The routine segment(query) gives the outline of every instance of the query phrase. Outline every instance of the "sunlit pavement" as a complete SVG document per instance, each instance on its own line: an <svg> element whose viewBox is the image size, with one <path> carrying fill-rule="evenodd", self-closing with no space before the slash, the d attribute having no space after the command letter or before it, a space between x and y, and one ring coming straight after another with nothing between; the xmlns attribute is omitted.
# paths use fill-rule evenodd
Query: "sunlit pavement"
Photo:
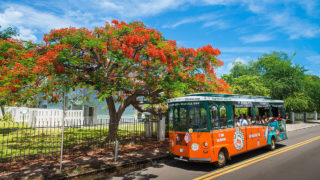
<svg viewBox="0 0 320 180"><path fill-rule="evenodd" d="M307 125L297 130L293 131L288 129L288 135L289 139L280 143L276 151L280 151L287 150L279 155L279 153L269 157L268 155L269 151L263 148L240 155L232 158L225 168L236 167L236 169L227 173L219 173L219 176L210 175L216 171L227 172L224 168L223 170L214 167L212 164L194 163L189 163L178 161L170 161L163 163L138 171L133 172L122 176L113 177L112 179L193 179L203 177L205 177L200 179L210 179L214 177L214 179L257 179L261 180L266 179L266 180L275 179L320 179L320 171L318 170L320 166L320 155L319 151L320 147L320 140L317 139L312 142L309 140L320 135L320 126L316 126L307 128ZM251 159L259 157L259 156L268 156L265 159L243 166L240 164ZM301 142L307 142L302 144ZM293 147L289 149L288 147Z"/></svg>
<svg viewBox="0 0 320 180"><path fill-rule="evenodd" d="M312 127L316 126L320 126L320 120L311 120L313 121L309 121L306 123L302 123L304 122L293 124L287 124L287 130L288 132L298 130Z"/></svg>

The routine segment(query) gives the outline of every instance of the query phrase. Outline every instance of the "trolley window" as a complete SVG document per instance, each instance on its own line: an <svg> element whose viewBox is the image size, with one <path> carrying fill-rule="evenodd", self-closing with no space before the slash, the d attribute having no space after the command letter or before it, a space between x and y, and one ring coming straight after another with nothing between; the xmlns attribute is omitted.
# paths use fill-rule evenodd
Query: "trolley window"
<svg viewBox="0 0 320 180"><path fill-rule="evenodd" d="M187 119L187 110L184 108L180 108L179 110L180 124L180 129L186 129L188 128Z"/></svg>
<svg viewBox="0 0 320 180"><path fill-rule="evenodd" d="M220 118L221 129L222 128L227 128L228 123L227 118L227 111L225 106L224 105L220 106L219 114Z"/></svg>
<svg viewBox="0 0 320 180"><path fill-rule="evenodd" d="M196 129L200 130L207 129L207 112L205 108L196 107L192 107L189 112L189 122L190 128Z"/></svg>
<svg viewBox="0 0 320 180"><path fill-rule="evenodd" d="M211 129L215 129L219 128L219 125L218 112L217 106L213 105L210 109L210 115Z"/></svg>
<svg viewBox="0 0 320 180"><path fill-rule="evenodd" d="M173 108L170 108L169 113L169 130L173 130Z"/></svg>

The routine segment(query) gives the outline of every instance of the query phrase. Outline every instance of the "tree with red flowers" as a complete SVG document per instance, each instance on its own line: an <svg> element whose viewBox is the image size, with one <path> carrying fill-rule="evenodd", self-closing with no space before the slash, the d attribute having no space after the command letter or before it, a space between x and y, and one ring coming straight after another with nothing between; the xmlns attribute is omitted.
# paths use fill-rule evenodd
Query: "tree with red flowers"
<svg viewBox="0 0 320 180"><path fill-rule="evenodd" d="M67 89L74 88L88 88L93 90L101 101L105 101L108 107L110 117L109 134L108 138L113 141L116 137L120 118L127 107L131 105L141 112L149 112L155 114L160 113L154 108L165 104L167 99L189 93L209 91L207 92L215 92L228 93L229 86L222 80L216 77L214 69L220 66L224 63L216 58L221 52L218 50L209 45L197 49L177 47L176 42L165 39L159 31L146 27L142 22L135 22L127 23L114 20L111 24L107 23L104 27L98 27L93 30L89 30L85 28L66 28L55 30L44 36L44 40L45 44L37 48L39 53L31 59L35 62L32 71L36 77L34 81L37 85L41 84L41 91L51 98L50 101L57 102L61 96L59 89L63 88ZM121 105L119 107L115 106L117 102Z"/></svg>
<svg viewBox="0 0 320 180"><path fill-rule="evenodd" d="M0 101L1 111L4 115L4 105L15 105L24 104L29 101L30 97L37 95L38 92L35 84L36 74L33 73L33 68L35 65L35 60L38 55L38 51L34 43L28 42L23 42L18 40L10 39L0 39Z"/></svg>
<svg viewBox="0 0 320 180"><path fill-rule="evenodd" d="M115 19L111 24L107 23L104 27L98 27L91 31L85 28L66 28L55 30L44 36L45 52L41 59L45 66L39 64L39 68L46 67L51 73L47 74L53 83L67 82L70 87L84 87L93 89L100 100L104 100L107 104L110 116L110 123L109 140L115 140L120 119L127 106L133 105L138 111L156 113L153 106L165 103L166 99L179 95L196 92L206 91L227 93L229 86L222 80L216 77L213 69L224 64L216 58L220 54L219 50L213 48L209 45L196 49L180 47L177 47L176 42L165 39L159 31L147 27L141 22L132 22L128 24L124 22L119 23ZM115 103L121 103L117 109ZM48 67L54 68L50 71Z"/></svg>

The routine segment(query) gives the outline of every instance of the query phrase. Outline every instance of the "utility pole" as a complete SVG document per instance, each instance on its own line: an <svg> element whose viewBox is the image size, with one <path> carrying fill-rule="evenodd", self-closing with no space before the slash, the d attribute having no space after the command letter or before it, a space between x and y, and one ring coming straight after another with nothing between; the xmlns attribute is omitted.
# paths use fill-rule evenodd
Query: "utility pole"
<svg viewBox="0 0 320 180"><path fill-rule="evenodd" d="M63 154L64 137L64 126L66 114L66 110L68 101L68 97L66 95L66 90L64 90L63 95L63 107L62 122L62 133L61 148L60 166L60 172L62 172L62 168Z"/></svg>

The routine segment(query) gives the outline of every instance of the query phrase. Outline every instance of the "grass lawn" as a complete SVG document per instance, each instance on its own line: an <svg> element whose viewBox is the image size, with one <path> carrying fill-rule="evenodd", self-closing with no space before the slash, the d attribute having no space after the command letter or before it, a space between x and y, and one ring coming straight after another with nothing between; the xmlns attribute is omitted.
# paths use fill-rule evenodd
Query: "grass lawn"
<svg viewBox="0 0 320 180"><path fill-rule="evenodd" d="M46 154L60 152L62 135L62 127L50 128L28 128L30 127L28 123L14 123L0 122L0 160L3 159L17 157ZM68 127L64 128L64 149L66 149L77 146L82 146L97 145L106 144L105 139L108 135L108 125L98 125L94 126ZM119 125L118 139L129 139L136 136L144 135L145 128L144 127L144 123L138 123L134 124L123 124Z"/></svg>

